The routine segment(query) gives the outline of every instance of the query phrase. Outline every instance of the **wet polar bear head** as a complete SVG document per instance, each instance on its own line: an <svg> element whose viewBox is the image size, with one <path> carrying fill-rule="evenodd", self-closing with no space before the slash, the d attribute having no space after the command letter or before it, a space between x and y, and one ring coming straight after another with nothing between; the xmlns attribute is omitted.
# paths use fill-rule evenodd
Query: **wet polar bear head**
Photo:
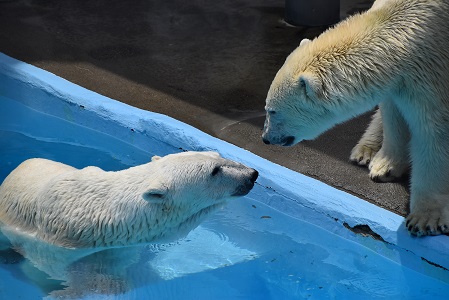
<svg viewBox="0 0 449 300"><path fill-rule="evenodd" d="M257 171L244 165L222 157L216 152L195 152L191 151L182 153L168 155L164 157L154 156L151 161L155 171L152 175L157 178L152 181L148 190L143 194L143 198L149 202L162 203L167 199L182 203L188 201L188 198L197 199L204 202L213 201L225 200L230 197L239 196L244 196L251 190L258 175Z"/></svg>
<svg viewBox="0 0 449 300"><path fill-rule="evenodd" d="M115 172L108 172L96 167L77 169L64 164L44 159L31 159L22 163L8 176L0 187L0 226L6 226L33 235L46 242L67 248L88 248L132 245L153 242L165 242L181 238L198 225L207 216L232 198L246 195L253 187L259 172L239 163L223 158L216 152L195 152L191 151L159 157L155 156L150 163Z"/></svg>
<svg viewBox="0 0 449 300"><path fill-rule="evenodd" d="M247 195L253 187L258 176L258 172L239 163L223 158L217 152L187 152L169 155L163 157L153 157L152 162L156 171L156 179L150 183L149 189L142 194L143 199L153 204L167 208L162 210L168 219L167 223L176 225L173 234L178 235L183 235L194 227L209 214L221 206L230 198Z"/></svg>

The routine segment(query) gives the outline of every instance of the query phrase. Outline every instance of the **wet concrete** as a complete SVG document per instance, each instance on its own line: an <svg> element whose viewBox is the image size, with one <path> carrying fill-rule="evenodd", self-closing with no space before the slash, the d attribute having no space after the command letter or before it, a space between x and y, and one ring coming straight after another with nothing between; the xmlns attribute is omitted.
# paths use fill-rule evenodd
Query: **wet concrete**
<svg viewBox="0 0 449 300"><path fill-rule="evenodd" d="M140 108L165 114L194 126L210 134L249 150L272 161L317 179L402 215L406 215L408 199L407 181L400 183L374 183L369 179L367 169L352 165L348 160L350 151L362 134L371 116L367 114L336 127L315 140L305 142L290 148L263 145L260 136L263 124L265 97L272 80L287 56L303 38L312 38L320 34L327 27L292 27L284 22L284 0L189 1L173 0L162 1L146 0L127 1L47 0L2 0L0 4L0 52L39 67L96 92ZM373 1L341 0L341 17L367 9Z"/></svg>

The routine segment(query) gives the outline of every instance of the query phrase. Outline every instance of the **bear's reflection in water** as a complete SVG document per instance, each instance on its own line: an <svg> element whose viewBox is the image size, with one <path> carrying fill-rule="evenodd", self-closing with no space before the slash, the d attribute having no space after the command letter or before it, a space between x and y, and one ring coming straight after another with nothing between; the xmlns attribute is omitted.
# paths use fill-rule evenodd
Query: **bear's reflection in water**
<svg viewBox="0 0 449 300"><path fill-rule="evenodd" d="M238 247L224 236L209 229L200 226L189 234L186 238L169 244L155 244L103 249L69 249L56 246L41 241L32 236L23 234L8 228L3 228L4 235L12 244L12 248L27 259L15 259L20 266L22 276L31 281L52 298L71 299L85 297L91 295L118 295L129 292L134 289L163 280L170 280L187 275L223 267L256 258L256 253ZM3 250L4 254L11 251Z"/></svg>

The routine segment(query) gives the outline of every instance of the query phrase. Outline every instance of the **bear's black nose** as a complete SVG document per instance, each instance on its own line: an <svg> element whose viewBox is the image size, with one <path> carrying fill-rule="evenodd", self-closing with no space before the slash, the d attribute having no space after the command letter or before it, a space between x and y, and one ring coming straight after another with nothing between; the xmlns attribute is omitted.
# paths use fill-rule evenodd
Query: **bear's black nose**
<svg viewBox="0 0 449 300"><path fill-rule="evenodd" d="M258 171L253 169L252 174L250 179L253 184L257 179L259 174Z"/></svg>

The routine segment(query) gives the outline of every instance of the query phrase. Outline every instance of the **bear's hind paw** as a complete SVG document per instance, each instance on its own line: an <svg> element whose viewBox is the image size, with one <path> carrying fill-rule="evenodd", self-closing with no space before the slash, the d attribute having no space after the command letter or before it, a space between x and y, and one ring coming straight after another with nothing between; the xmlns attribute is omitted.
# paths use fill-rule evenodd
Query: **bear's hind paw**
<svg viewBox="0 0 449 300"><path fill-rule="evenodd" d="M379 150L362 144L358 144L352 149L350 157L350 161L360 166L368 166L373 158Z"/></svg>
<svg viewBox="0 0 449 300"><path fill-rule="evenodd" d="M390 182L400 178L408 172L409 166L408 162L404 161L398 161L394 160L387 156L383 155L382 150L380 150L370 163L369 165L370 175L369 173L371 179L376 182Z"/></svg>

